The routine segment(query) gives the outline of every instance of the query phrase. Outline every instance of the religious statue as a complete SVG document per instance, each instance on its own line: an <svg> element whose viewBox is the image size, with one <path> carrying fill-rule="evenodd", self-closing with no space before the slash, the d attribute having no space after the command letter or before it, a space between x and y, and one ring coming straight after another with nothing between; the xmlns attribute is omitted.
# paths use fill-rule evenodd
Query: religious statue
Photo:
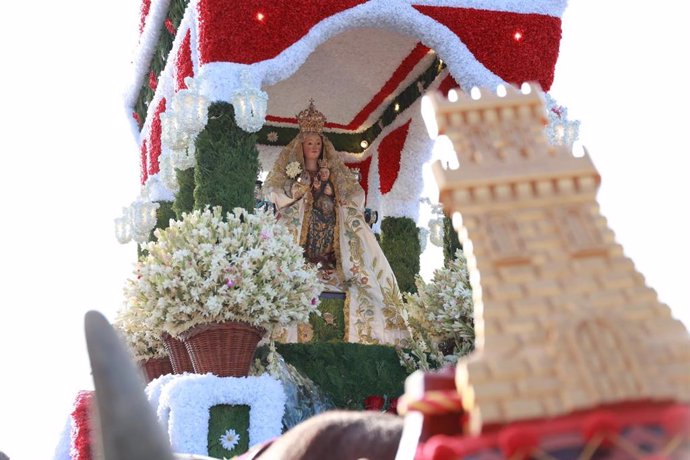
<svg viewBox="0 0 690 460"><path fill-rule="evenodd" d="M320 265L320 276L326 291L345 292L345 339L350 342L396 344L407 335L399 311L401 298L395 277L373 233L364 218L364 191L323 132L326 119L311 100L309 107L296 115L301 131L281 152L266 180L265 191L276 207L278 220L288 227L294 238L304 249L305 257L308 262ZM288 331L287 341L297 341L297 331Z"/></svg>

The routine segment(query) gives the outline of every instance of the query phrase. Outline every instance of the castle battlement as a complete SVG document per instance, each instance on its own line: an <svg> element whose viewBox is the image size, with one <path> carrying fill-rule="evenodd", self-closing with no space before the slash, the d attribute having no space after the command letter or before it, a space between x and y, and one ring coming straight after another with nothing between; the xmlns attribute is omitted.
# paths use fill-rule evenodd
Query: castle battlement
<svg viewBox="0 0 690 460"><path fill-rule="evenodd" d="M596 406L634 400L665 400L690 401L690 337L681 322L672 318L669 308L661 302L623 251L600 211L596 198L600 177L589 156L575 157L567 148L548 145L544 131L544 103L538 86L530 85L522 92L509 88L504 96L482 91L476 99L461 94L452 101L437 94L428 97L424 104L435 109L438 133L451 139L460 167L454 170L437 162L434 166L442 203L452 217L467 258L474 298L477 351L458 363L456 384L476 434L483 426L544 417L553 417Z"/></svg>
<svg viewBox="0 0 690 460"><path fill-rule="evenodd" d="M437 162L432 166L441 191L441 203L461 202L464 209L476 205L501 209L533 205L555 199L573 202L594 198L600 182L600 177L588 154L576 158L567 147L549 145L544 130L546 119L544 99L538 84L526 84L523 92L511 86L505 87L505 93L501 95L482 89L476 89L475 98L462 92L452 102L449 98L435 97L429 100L436 111L439 134L447 136L453 143L460 167L455 170Z"/></svg>

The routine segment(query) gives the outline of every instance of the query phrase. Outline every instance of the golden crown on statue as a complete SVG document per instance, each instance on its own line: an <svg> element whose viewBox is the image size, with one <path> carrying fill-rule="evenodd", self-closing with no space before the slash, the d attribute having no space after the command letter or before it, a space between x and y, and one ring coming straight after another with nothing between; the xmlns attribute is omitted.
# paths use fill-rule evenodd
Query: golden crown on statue
<svg viewBox="0 0 690 460"><path fill-rule="evenodd" d="M330 165L327 159L323 158L325 159L318 160L318 164L320 169L326 168L324 169L330 169Z"/></svg>
<svg viewBox="0 0 690 460"><path fill-rule="evenodd" d="M310 99L309 107L300 112L296 117L300 127L300 131L302 134L313 133L321 134L326 120L324 114L317 110L314 105L314 100Z"/></svg>

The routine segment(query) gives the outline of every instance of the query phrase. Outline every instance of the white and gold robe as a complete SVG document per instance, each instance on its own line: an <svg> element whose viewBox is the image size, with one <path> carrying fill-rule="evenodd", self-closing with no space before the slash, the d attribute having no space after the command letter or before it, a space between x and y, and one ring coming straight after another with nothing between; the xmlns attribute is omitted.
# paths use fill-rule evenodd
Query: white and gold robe
<svg viewBox="0 0 690 460"><path fill-rule="evenodd" d="M397 344L408 335L399 312L402 301L394 274L378 243L373 232L364 219L364 191L348 168L344 164L330 142L324 137L324 155L331 165L332 180L335 186L336 206L336 224L334 241L337 263L337 276L324 281L326 291L343 290L346 294L344 311L345 323L345 341L361 343ZM286 225L298 243L303 243L306 237L311 208L311 191L298 199L290 198L285 191L285 184L291 180L285 173L286 164L298 160L304 169L301 143L297 137L283 150L267 179L265 188L268 198L276 205L278 221ZM299 342L297 328L289 328L284 339L290 342Z"/></svg>

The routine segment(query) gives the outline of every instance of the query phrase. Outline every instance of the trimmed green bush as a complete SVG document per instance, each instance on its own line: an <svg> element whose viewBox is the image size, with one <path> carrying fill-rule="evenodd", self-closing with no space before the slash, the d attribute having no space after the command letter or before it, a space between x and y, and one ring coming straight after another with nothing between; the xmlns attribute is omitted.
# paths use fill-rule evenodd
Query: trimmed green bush
<svg viewBox="0 0 690 460"><path fill-rule="evenodd" d="M381 247L395 275L401 292L416 292L415 277L420 271L420 259L421 249L419 239L419 231L412 219L405 217L385 217L381 224Z"/></svg>
<svg viewBox="0 0 690 460"><path fill-rule="evenodd" d="M458 249L462 249L462 245L459 241L457 232L454 230L451 218L444 216L443 221L443 227L444 231L443 236L444 247L443 245L444 255L444 266L448 267L449 263L455 259L455 254Z"/></svg>
<svg viewBox="0 0 690 460"><path fill-rule="evenodd" d="M393 347L380 345L369 345L340 342L325 343L295 344L276 344L277 351L283 356L285 360L314 381L332 400L337 408L362 410L364 399L373 395L400 397L404 391L404 381L408 374L400 365L398 355Z"/></svg>
<svg viewBox="0 0 690 460"><path fill-rule="evenodd" d="M159 207L157 211L157 219L156 228L164 229L168 227L170 219L176 219L176 214L173 209L173 202L165 201L159 201Z"/></svg>
<svg viewBox="0 0 690 460"><path fill-rule="evenodd" d="M176 195L173 207L177 219L181 219L184 212L191 212L194 208L194 190L195 186L194 179L194 168L190 168L186 170L176 170L176 173L179 186L179 190Z"/></svg>
<svg viewBox="0 0 690 460"><path fill-rule="evenodd" d="M259 169L258 151L256 147L256 134L247 133L237 126L234 119L234 110L230 103L214 103L209 107L208 124L198 136L196 142L196 154L197 162L194 172L194 209L202 209L207 206L221 206L225 212L232 211L236 206L252 211L255 205L255 183Z"/></svg>

